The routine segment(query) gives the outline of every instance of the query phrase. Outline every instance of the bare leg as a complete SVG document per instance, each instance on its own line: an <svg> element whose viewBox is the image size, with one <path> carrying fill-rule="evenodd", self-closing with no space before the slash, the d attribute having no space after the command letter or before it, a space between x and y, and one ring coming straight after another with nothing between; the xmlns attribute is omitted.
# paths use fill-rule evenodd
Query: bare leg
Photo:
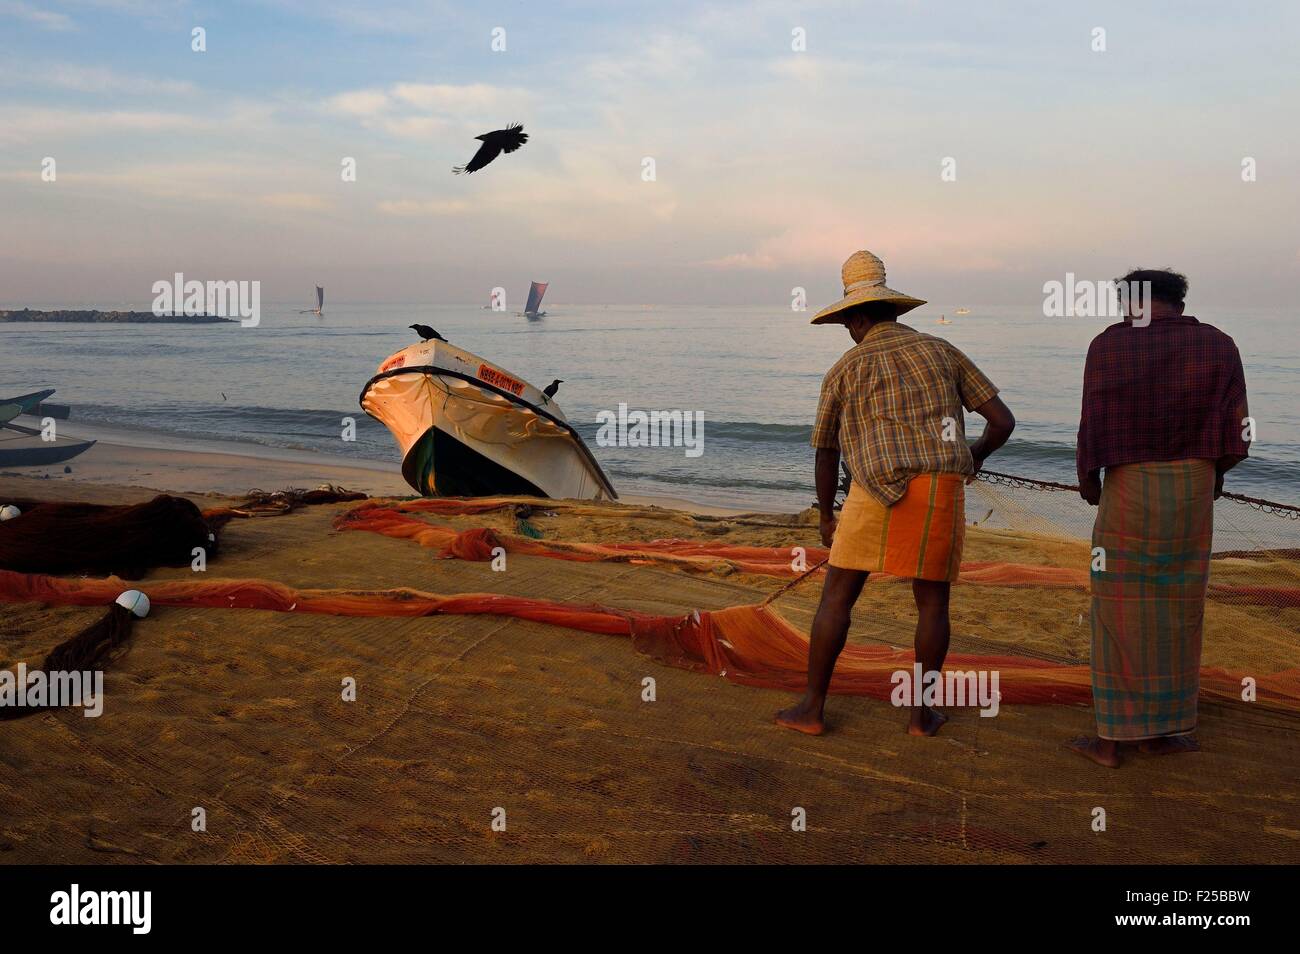
<svg viewBox="0 0 1300 954"><path fill-rule="evenodd" d="M949 603L950 582L913 579L913 593L918 615L914 643L916 660L921 663L923 674L941 671L949 645L950 637ZM946 715L934 708L919 704L912 708L909 723L909 735L933 736L947 720ZM921 687L915 687L918 694Z"/></svg>
<svg viewBox="0 0 1300 954"><path fill-rule="evenodd" d="M824 731L824 703L836 661L845 644L853 608L869 575L867 571L851 570L829 566L818 609L814 619L810 640L807 689L802 701L779 712L776 717L777 724L809 734L818 735Z"/></svg>

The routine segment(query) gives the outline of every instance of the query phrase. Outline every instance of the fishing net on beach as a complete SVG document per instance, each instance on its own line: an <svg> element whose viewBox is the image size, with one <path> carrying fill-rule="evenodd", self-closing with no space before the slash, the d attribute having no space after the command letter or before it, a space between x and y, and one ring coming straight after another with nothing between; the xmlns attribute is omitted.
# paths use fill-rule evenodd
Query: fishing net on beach
<svg viewBox="0 0 1300 954"><path fill-rule="evenodd" d="M1215 601L1288 609L1300 606L1300 506L1231 493L1224 493L1214 506L1214 549L1208 597ZM1061 539L1090 540L1096 509L1081 499L1075 486L987 471L967 489L967 520L971 525L997 531ZM1281 617L1300 635L1300 615L1290 612Z"/></svg>
<svg viewBox="0 0 1300 954"><path fill-rule="evenodd" d="M795 690L805 686L808 640L768 605L744 605L683 616L658 616L601 606L478 593L442 595L410 589L358 591L323 589L296 589L270 580L161 581L150 586L149 597L155 605L252 609L351 616L497 615L551 624L581 631L630 637L636 649L668 665L721 676L739 684ZM1029 704L1079 704L1091 700L1089 667L1005 656L951 653L946 668L965 671L1000 671L1002 702ZM41 602L68 605L101 605L112 601L124 586L119 579L68 579L0 570L0 599L12 602ZM888 699L894 687L890 675L913 664L912 651L879 647L848 647L839 659L831 688L833 693ZM1263 704L1300 711L1300 668L1259 677L1260 696ZM1241 676L1208 667L1202 670L1202 693L1230 700L1240 696Z"/></svg>
<svg viewBox="0 0 1300 954"><path fill-rule="evenodd" d="M195 548L202 548L210 558L216 551L215 525L208 522L193 503L183 498L161 495L146 503L131 505L18 501L21 516L0 523L0 569L22 572L61 574L75 572L110 573L137 580L152 568L160 566L182 566L191 563Z"/></svg>
<svg viewBox="0 0 1300 954"><path fill-rule="evenodd" d="M206 561L216 556L219 529L233 518L283 515L303 506L364 500L368 495L327 484L314 490L295 488L272 492L251 490L237 506L213 508L202 511L190 500L162 494L143 504L118 505L72 502L48 502L21 499L12 502L20 515L0 522L0 569L34 573L100 572L137 580L153 567L189 565L200 549Z"/></svg>
<svg viewBox="0 0 1300 954"><path fill-rule="evenodd" d="M819 547L794 548L743 546L689 539L668 539L622 543L581 543L542 539L485 528L456 529L428 522L410 514L475 515L515 506L514 498L467 501L442 499L394 503L373 502L342 513L334 522L337 529L366 531L412 541L437 551L440 557L486 562L499 552L585 562L595 561L665 565L691 572L738 572L779 577L800 577L812 565L824 564L830 551ZM958 583L982 586L1060 588L1086 591L1090 585L1086 567L1064 567L1004 562L968 561L962 564ZM1300 577L1293 586L1220 582L1211 582L1207 596L1220 601L1300 608ZM609 513L601 508L561 504L568 513ZM873 580L888 578L886 574L874 574Z"/></svg>
<svg viewBox="0 0 1300 954"><path fill-rule="evenodd" d="M313 490L302 488L288 488L276 491L266 491L259 489L249 490L242 501L231 507L212 508L204 511L204 518L224 522L230 519L284 515L303 506L362 500L369 498L367 494L329 484L325 484Z"/></svg>
<svg viewBox="0 0 1300 954"><path fill-rule="evenodd" d="M1277 860L1296 857L1294 808L1276 796L1293 778L1300 711L1296 608L1210 600L1202 681L1207 755L1161 768L1156 795L1147 769L1108 796L1112 833L1101 838L1087 826L1100 770L1060 749L1060 741L1089 727L1085 610L1088 507L1082 537L1057 530L1034 540L983 525L968 538L967 588L955 592L951 668L998 668L1005 707L996 720L958 714L937 743L907 744L895 709L843 697L888 698L891 673L911 665L911 591L898 580L875 580L864 595L835 684L834 733L815 741L771 726L777 694L722 688L726 684L796 690L803 685L807 633L821 573L792 588L791 545L815 541L815 525L782 516L700 517L666 510L515 499L370 501L228 526L220 561L204 575L161 569L140 585L160 610L136 624L128 656L112 656L106 719L64 711L6 726L11 757L0 768L0 848L16 859L115 861L945 861L1227 862ZM100 614L124 586L115 578L80 579L0 573L8 659L36 660ZM1215 584L1285 586L1282 568L1255 577L1264 561L1217 554ZM214 826L206 836L178 836L193 805L206 805ZM398 537L346 524L378 506ZM512 553L510 573L494 573L480 559L488 542ZM500 803L510 810L509 832L487 834L487 809ZM790 805L809 809L809 831L790 837ZM355 703L339 701L339 677L355 676L362 691ZM517 532L517 506L528 505L540 539ZM1259 702L1241 702L1240 678L1258 678ZM1015 500L1065 492L995 487ZM658 680L659 704L640 700L642 679Z"/></svg>
<svg viewBox="0 0 1300 954"><path fill-rule="evenodd" d="M143 567L188 563L191 546L216 543L207 526L234 516L285 513L305 504L363 501L334 518L335 529L370 532L435 549L439 558L483 562L505 553L571 561L663 566L693 573L758 575L803 581L817 572L829 554L823 548L738 545L711 539L677 538L597 543L547 539L526 518L550 512L590 518L609 516L609 506L550 500L536 510L522 498L439 499L373 501L339 488L323 487L315 491L251 492L241 506L199 512L188 500L162 496L146 504L118 508L83 504L28 504L29 512L0 526L0 568L31 573L67 572L68 568L142 571ZM604 608L470 594L450 596L386 589L369 595L316 589L296 594L273 580L156 583L150 596L161 605L219 606L363 615L499 614L597 632L628 634L639 649L672 665L723 674L734 681L777 688L802 687L808 641L770 605L779 592L759 606L742 605L705 615L650 617ZM1091 512L1069 487L991 473L979 485L971 515L976 525L990 526L994 514L1018 533L1054 530L1057 537L1081 528ZM1087 668L999 655L959 655L950 658L950 667L1002 671L1007 702L1086 702L1089 697ZM1208 598L1225 604L1275 608L1293 615L1300 606L1300 579L1283 549L1271 559L1216 560L1222 578L1210 582ZM1088 591L1087 568L1004 561L964 561L958 583L981 587ZM10 601L109 602L122 588L118 581L67 581L9 572L0 579L0 596ZM888 676L910 660L910 651L851 648L841 662L831 691L887 697ZM514 533L489 527L453 527L429 519L483 515L508 510L532 532ZM1292 705L1294 673L1283 672L1270 677L1270 698ZM669 515L694 526L722 520L793 529L758 517L709 518ZM1226 692L1241 679L1207 668L1205 690ZM658 508L620 508L620 517L666 517ZM1029 492L1051 495L1051 505L1016 506ZM1246 501L1247 511L1267 515L1258 502ZM889 585L891 577L874 573L873 583ZM1220 505L1242 508L1243 503L1228 497ZM1024 513L1043 524L1030 527ZM1285 509L1270 512L1287 520Z"/></svg>
<svg viewBox="0 0 1300 954"><path fill-rule="evenodd" d="M1097 510L1081 499L1076 486L984 470L967 491L967 520L971 525L1016 532L1088 540ZM1293 558L1300 555L1300 506L1227 492L1215 504L1215 556L1234 556L1242 554L1276 553Z"/></svg>

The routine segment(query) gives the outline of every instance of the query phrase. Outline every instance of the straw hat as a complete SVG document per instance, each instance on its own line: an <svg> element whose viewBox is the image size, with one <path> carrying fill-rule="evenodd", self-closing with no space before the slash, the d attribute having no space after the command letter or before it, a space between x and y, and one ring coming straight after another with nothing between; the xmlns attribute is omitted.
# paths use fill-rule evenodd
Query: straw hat
<svg viewBox="0 0 1300 954"><path fill-rule="evenodd" d="M861 250L852 254L845 262L842 268L842 276L844 295L842 299L818 312L810 323L815 324L841 322L842 318L837 316L846 309L862 303L881 301L893 303L896 307L896 314L900 315L927 302L893 290L884 285L886 274L884 265L880 258L868 251Z"/></svg>

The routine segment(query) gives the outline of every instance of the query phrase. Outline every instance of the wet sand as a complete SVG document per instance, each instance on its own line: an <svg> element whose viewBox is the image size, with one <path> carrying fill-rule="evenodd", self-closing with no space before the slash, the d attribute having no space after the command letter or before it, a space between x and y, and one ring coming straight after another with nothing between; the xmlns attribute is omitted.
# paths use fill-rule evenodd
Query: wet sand
<svg viewBox="0 0 1300 954"><path fill-rule="evenodd" d="M200 441L150 433L67 423L60 426L60 434L72 439L97 440L96 446L66 464L72 473L64 473L65 464L6 472L0 469L0 478L38 479L52 483L93 483L140 487L180 494L222 494L239 496L253 488L313 487L329 483L374 495L409 496L414 493L401 477L398 465L348 459L330 455L222 441ZM711 507L683 498L632 495L619 498L625 503L660 506L708 514L738 513L739 508Z"/></svg>

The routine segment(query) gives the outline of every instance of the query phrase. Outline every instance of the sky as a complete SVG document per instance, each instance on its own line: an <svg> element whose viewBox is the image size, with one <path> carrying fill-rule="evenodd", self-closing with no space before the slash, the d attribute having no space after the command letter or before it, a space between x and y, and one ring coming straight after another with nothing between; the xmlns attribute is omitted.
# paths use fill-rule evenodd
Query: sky
<svg viewBox="0 0 1300 954"><path fill-rule="evenodd" d="M148 307L158 279L260 280L264 302L306 299L319 281L335 302L485 302L495 285L521 295L530 278L552 282L548 303L789 305L793 287L806 288L811 308L838 298L840 264L854 249L868 248L886 260L890 286L935 302L1038 304L1047 280L1112 278L1132 267L1175 267L1191 278L1191 305L1288 308L1300 277L1299 4L940 2L567 3L111 0L0 0L0 307L49 304ZM475 153L475 135L522 121L530 142L471 176L450 173ZM356 160L356 181L342 179L345 157ZM205 31L206 51L192 50L194 28ZM55 181L41 177L46 158L54 159ZM505 50L493 50L494 31L504 31Z"/></svg>

